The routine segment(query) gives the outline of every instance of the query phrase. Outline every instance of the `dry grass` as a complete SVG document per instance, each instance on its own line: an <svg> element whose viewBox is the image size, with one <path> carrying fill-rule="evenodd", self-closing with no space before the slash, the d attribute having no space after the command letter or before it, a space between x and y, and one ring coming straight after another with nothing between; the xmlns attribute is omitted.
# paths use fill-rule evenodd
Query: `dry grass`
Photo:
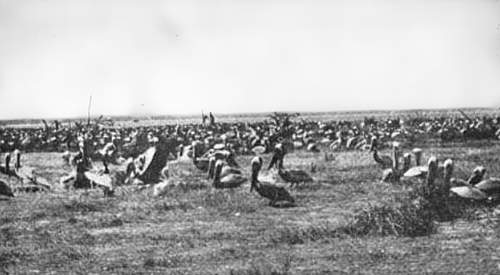
<svg viewBox="0 0 500 275"><path fill-rule="evenodd" d="M214 190L200 172L187 163L173 163L172 170L183 184L172 188L164 198L152 198L152 188L140 190L129 186L120 187L115 197L105 199L100 190L44 193L18 193L14 200L0 200L0 271L16 274L35 273L180 274L263 274L406 273L421 274L427 272L490 274L498 272L500 236L497 207L476 205L452 199L445 207L439 200L427 198L416 203L421 194L419 181L410 181L399 184L386 184L379 181L381 171L366 152L343 152L336 154L334 160L326 162L321 154L294 152L287 157L285 165L308 169L311 162L317 163L317 172L312 175L317 182L290 190L297 201L298 207L283 209L267 207L267 201L250 192L248 183L236 190ZM466 146L454 143L454 146L425 148L427 158L431 152L442 159L453 157L457 167L456 175L464 178L475 165L484 164L492 177L500 174L499 156L500 144ZM66 172L59 167L61 161L57 154L32 153L25 156L27 163L43 171L45 177L55 181ZM240 157L241 167L249 167L250 157ZM270 156L263 156L267 163Z"/></svg>

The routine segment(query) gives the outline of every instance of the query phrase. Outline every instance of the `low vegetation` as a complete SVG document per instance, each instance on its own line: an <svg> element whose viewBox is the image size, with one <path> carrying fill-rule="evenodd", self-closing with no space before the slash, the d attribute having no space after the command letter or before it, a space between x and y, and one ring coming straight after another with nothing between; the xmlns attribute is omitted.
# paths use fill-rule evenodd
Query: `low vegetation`
<svg viewBox="0 0 500 275"><path fill-rule="evenodd" d="M500 237L497 216L500 211L495 205L480 205L453 198L426 193L418 180L392 184L380 182L381 170L366 152L337 152L332 160L325 160L320 153L292 152L287 158L287 165L309 170L311 161L316 164L315 183L289 190L297 201L297 208L278 209L267 206L268 201L249 191L249 183L236 190L214 190L199 171L179 165L175 168L176 176L182 184L171 188L164 197L154 198L150 187L142 189L129 186L120 187L113 198L104 198L99 190L46 193L18 193L16 199L0 201L0 273L21 274L39 273L112 274L298 274L365 273L387 274L458 273L491 274L498 273ZM497 160L500 144L493 143L486 146L457 144L448 147L428 146L424 151L444 157L455 157L456 176L464 179L475 165L484 164L495 177L500 170ZM55 181L65 170L57 170L53 154L34 153L25 155L27 163L35 159L39 168L50 167L46 176ZM250 157L240 157L241 167L249 167ZM265 155L263 161L268 162L270 156Z"/></svg>

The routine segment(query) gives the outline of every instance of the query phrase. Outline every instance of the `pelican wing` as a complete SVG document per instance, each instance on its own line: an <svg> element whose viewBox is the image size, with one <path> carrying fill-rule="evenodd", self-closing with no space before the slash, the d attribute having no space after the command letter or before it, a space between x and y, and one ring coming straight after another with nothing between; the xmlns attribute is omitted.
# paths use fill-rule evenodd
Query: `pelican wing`
<svg viewBox="0 0 500 275"><path fill-rule="evenodd" d="M220 181L216 187L219 188L235 188L241 186L244 182L248 181L246 180L248 179L239 174L230 174L220 179Z"/></svg>
<svg viewBox="0 0 500 275"><path fill-rule="evenodd" d="M475 187L484 192L487 194L500 193L500 179L498 178L489 178L491 179L484 180L475 185Z"/></svg>
<svg viewBox="0 0 500 275"><path fill-rule="evenodd" d="M266 147L259 145L260 146L256 146L252 148L252 150L256 155L263 154L265 153L266 149Z"/></svg>
<svg viewBox="0 0 500 275"><path fill-rule="evenodd" d="M404 173L404 177L424 177L426 176L428 171L428 167L426 166L417 166L411 168L407 171Z"/></svg>
<svg viewBox="0 0 500 275"><path fill-rule="evenodd" d="M106 188L113 189L112 183L112 179L110 175L108 174L99 175L89 171L84 173L85 177L86 177L91 181L98 185Z"/></svg>
<svg viewBox="0 0 500 275"><path fill-rule="evenodd" d="M236 168L231 167L226 165L226 166L223 167L221 172L220 177L225 177L232 174L236 174L241 175L242 173L242 171Z"/></svg>
<svg viewBox="0 0 500 275"><path fill-rule="evenodd" d="M212 147L216 150L221 150L225 149L225 144L223 143L219 143L217 144L216 144Z"/></svg>
<svg viewBox="0 0 500 275"><path fill-rule="evenodd" d="M487 199L487 195L484 192L477 188L472 186L462 186L458 187L454 187L450 189L450 193L451 192L463 198L471 199L476 200L483 200Z"/></svg>

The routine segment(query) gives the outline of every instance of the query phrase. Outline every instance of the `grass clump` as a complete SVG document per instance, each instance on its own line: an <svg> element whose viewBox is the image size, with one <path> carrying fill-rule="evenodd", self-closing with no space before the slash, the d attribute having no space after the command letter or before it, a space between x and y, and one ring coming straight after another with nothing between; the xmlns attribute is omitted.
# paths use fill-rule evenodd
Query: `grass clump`
<svg viewBox="0 0 500 275"><path fill-rule="evenodd" d="M350 236L354 237L370 235L378 235L385 236L390 235L416 237L428 235L436 231L435 225L433 219L433 214L429 207L417 205L411 202L407 202L399 206L386 205L374 206L370 206L362 211L354 217L353 221L346 226L339 228L339 231Z"/></svg>
<svg viewBox="0 0 500 275"><path fill-rule="evenodd" d="M370 205L355 216L349 224L340 228L339 231L350 236L355 237L371 235L386 236L391 235L407 237L417 237L430 235L436 231L436 222L449 221L468 216L477 209L478 205L477 203L465 201L455 197L450 197L448 191L437 188L430 190L425 185L417 185L414 189L401 197L396 199L395 203L390 203L379 205Z"/></svg>

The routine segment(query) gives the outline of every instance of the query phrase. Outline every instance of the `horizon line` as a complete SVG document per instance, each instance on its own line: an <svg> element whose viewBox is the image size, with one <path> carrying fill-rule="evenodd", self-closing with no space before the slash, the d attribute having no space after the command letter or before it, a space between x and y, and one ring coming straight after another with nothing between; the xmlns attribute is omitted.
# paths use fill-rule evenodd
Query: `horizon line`
<svg viewBox="0 0 500 275"><path fill-rule="evenodd" d="M256 116L260 115L276 113L288 113L311 114L345 113L350 113L361 112L365 113L376 112L405 112L428 111L459 110L471 110L475 109L484 110L496 110L500 111L500 107L483 107L454 107L432 108L422 108L400 109L349 109L341 110L319 111L303 111L283 110L279 110L255 112L226 112L220 113L212 112L219 116L224 117L238 115L252 115ZM165 118L192 118L200 116L202 112L198 113L176 114L163 114L155 113L134 114L112 115L101 114L97 115L91 115L89 119L95 119L101 116L105 118L109 118L118 120L128 118L147 118L151 120L159 120ZM38 121L45 120L49 121L56 120L87 120L88 116L74 116L72 117L41 117L37 118L33 117L25 117L4 119L0 118L0 122L31 121ZM210 111L206 113L204 111L203 114L208 114Z"/></svg>

